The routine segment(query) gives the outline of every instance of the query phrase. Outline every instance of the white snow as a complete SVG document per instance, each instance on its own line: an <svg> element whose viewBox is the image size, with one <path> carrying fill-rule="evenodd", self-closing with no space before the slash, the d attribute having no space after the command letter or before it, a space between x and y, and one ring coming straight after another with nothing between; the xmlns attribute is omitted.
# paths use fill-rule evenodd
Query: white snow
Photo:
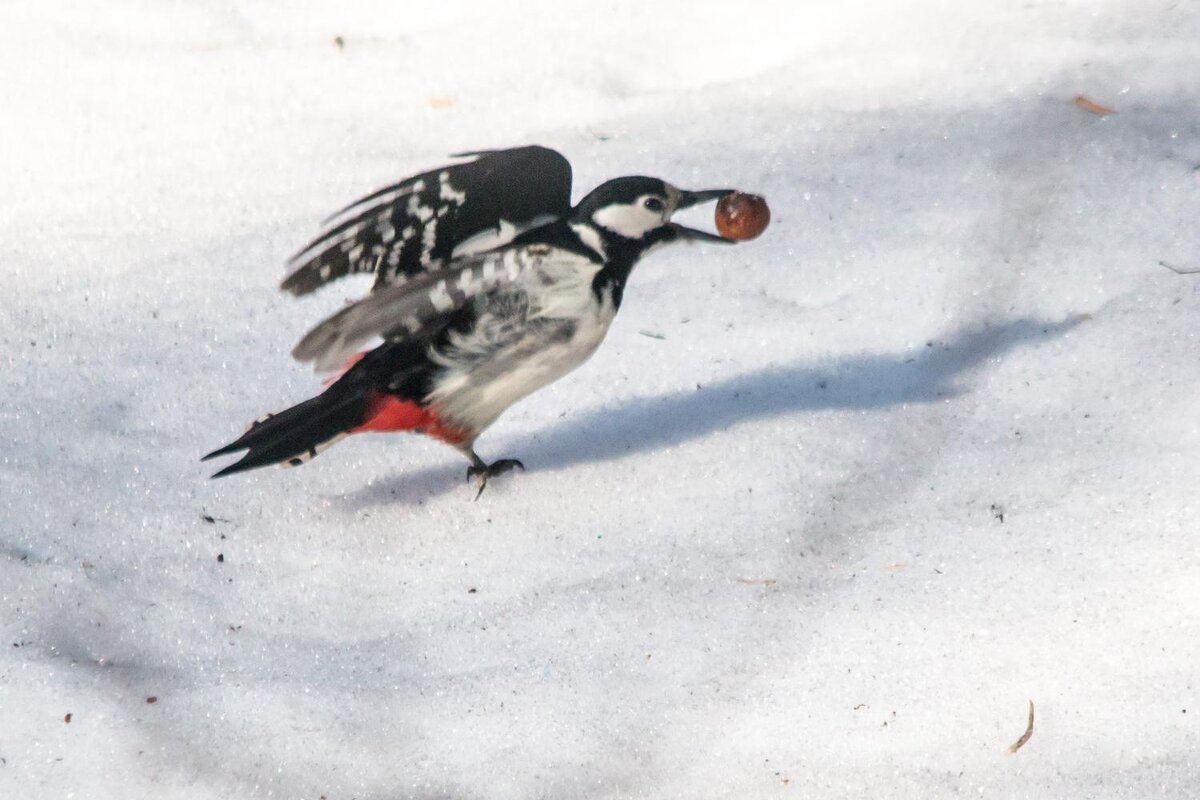
<svg viewBox="0 0 1200 800"><path fill-rule="evenodd" d="M1200 8L1194 0L1024 2L537 2L510 4L27 2L0 10L0 276L4 368L0 382L0 797L9 798L867 798L1195 798L1200 791L1200 576L1196 486L1200 470L1200 278L1160 267L1200 268ZM526 143L558 147L576 166L576 197L609 176L653 173L691 190L733 185L768 197L776 219L761 239L735 247L675 247L640 265L609 338L587 366L511 410L480 442L484 457L521 457L530 471L497 479L477 503L454 450L416 437L356 436L302 467L211 481L197 457L237 435L245 422L316 393L319 383L287 353L307 328L365 288L361 280L297 302L276 290L286 260L333 210L390 181L442 164L451 152ZM1012 755L1031 698L1038 710L1032 739ZM1074 105L1080 94L1119 112L1103 118Z"/></svg>

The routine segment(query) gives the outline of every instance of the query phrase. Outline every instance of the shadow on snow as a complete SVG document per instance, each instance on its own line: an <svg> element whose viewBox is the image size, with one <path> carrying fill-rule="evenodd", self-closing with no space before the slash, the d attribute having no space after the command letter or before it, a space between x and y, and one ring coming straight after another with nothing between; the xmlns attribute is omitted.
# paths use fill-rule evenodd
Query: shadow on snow
<svg viewBox="0 0 1200 800"><path fill-rule="evenodd" d="M530 470L541 471L619 459L627 455L669 447L748 421L806 411L836 409L883 409L899 405L930 403L957 396L969 390L958 381L984 362L1014 348L1061 336L1086 318L1077 316L1054 322L1028 318L965 327L943 340L930 341L921 350L841 357L821 364L792 364L767 367L698 388L642 398L592 409L569 417L538 434L532 447L508 440L494 450L507 456L519 449ZM464 471L439 466L408 473L346 496L355 507L414 501L459 487Z"/></svg>

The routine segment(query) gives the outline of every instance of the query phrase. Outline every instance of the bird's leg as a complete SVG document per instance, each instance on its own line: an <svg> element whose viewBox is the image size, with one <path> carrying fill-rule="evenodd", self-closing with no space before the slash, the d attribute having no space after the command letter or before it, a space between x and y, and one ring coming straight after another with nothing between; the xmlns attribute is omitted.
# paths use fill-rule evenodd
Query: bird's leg
<svg viewBox="0 0 1200 800"><path fill-rule="evenodd" d="M488 464L482 460L474 450L472 446L461 448L472 464L467 471L467 480L477 477L481 480L475 499L478 500L486 486L489 478L503 474L517 468L523 471L525 467L521 461L514 459L501 459Z"/></svg>

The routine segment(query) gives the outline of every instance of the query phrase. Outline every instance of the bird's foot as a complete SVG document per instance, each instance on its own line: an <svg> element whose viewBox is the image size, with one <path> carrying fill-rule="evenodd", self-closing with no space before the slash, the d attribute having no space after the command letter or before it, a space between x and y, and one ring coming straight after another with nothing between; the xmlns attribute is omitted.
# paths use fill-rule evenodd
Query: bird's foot
<svg viewBox="0 0 1200 800"><path fill-rule="evenodd" d="M480 464L469 467L467 471L467 480L478 477L480 481L479 489L474 499L478 500L485 488L490 478L498 476L517 468L524 471L525 467L521 461L514 459L501 459L489 464Z"/></svg>

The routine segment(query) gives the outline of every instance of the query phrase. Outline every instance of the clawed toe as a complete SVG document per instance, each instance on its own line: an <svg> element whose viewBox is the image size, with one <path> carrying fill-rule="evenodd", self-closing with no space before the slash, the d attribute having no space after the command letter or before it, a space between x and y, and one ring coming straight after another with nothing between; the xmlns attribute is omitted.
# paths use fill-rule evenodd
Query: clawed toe
<svg viewBox="0 0 1200 800"><path fill-rule="evenodd" d="M516 468L524 471L525 467L522 462L516 459L501 459L487 465L481 462L468 468L467 473L467 480L478 477L480 481L480 486L475 498L477 501L482 494L490 478L504 474Z"/></svg>

